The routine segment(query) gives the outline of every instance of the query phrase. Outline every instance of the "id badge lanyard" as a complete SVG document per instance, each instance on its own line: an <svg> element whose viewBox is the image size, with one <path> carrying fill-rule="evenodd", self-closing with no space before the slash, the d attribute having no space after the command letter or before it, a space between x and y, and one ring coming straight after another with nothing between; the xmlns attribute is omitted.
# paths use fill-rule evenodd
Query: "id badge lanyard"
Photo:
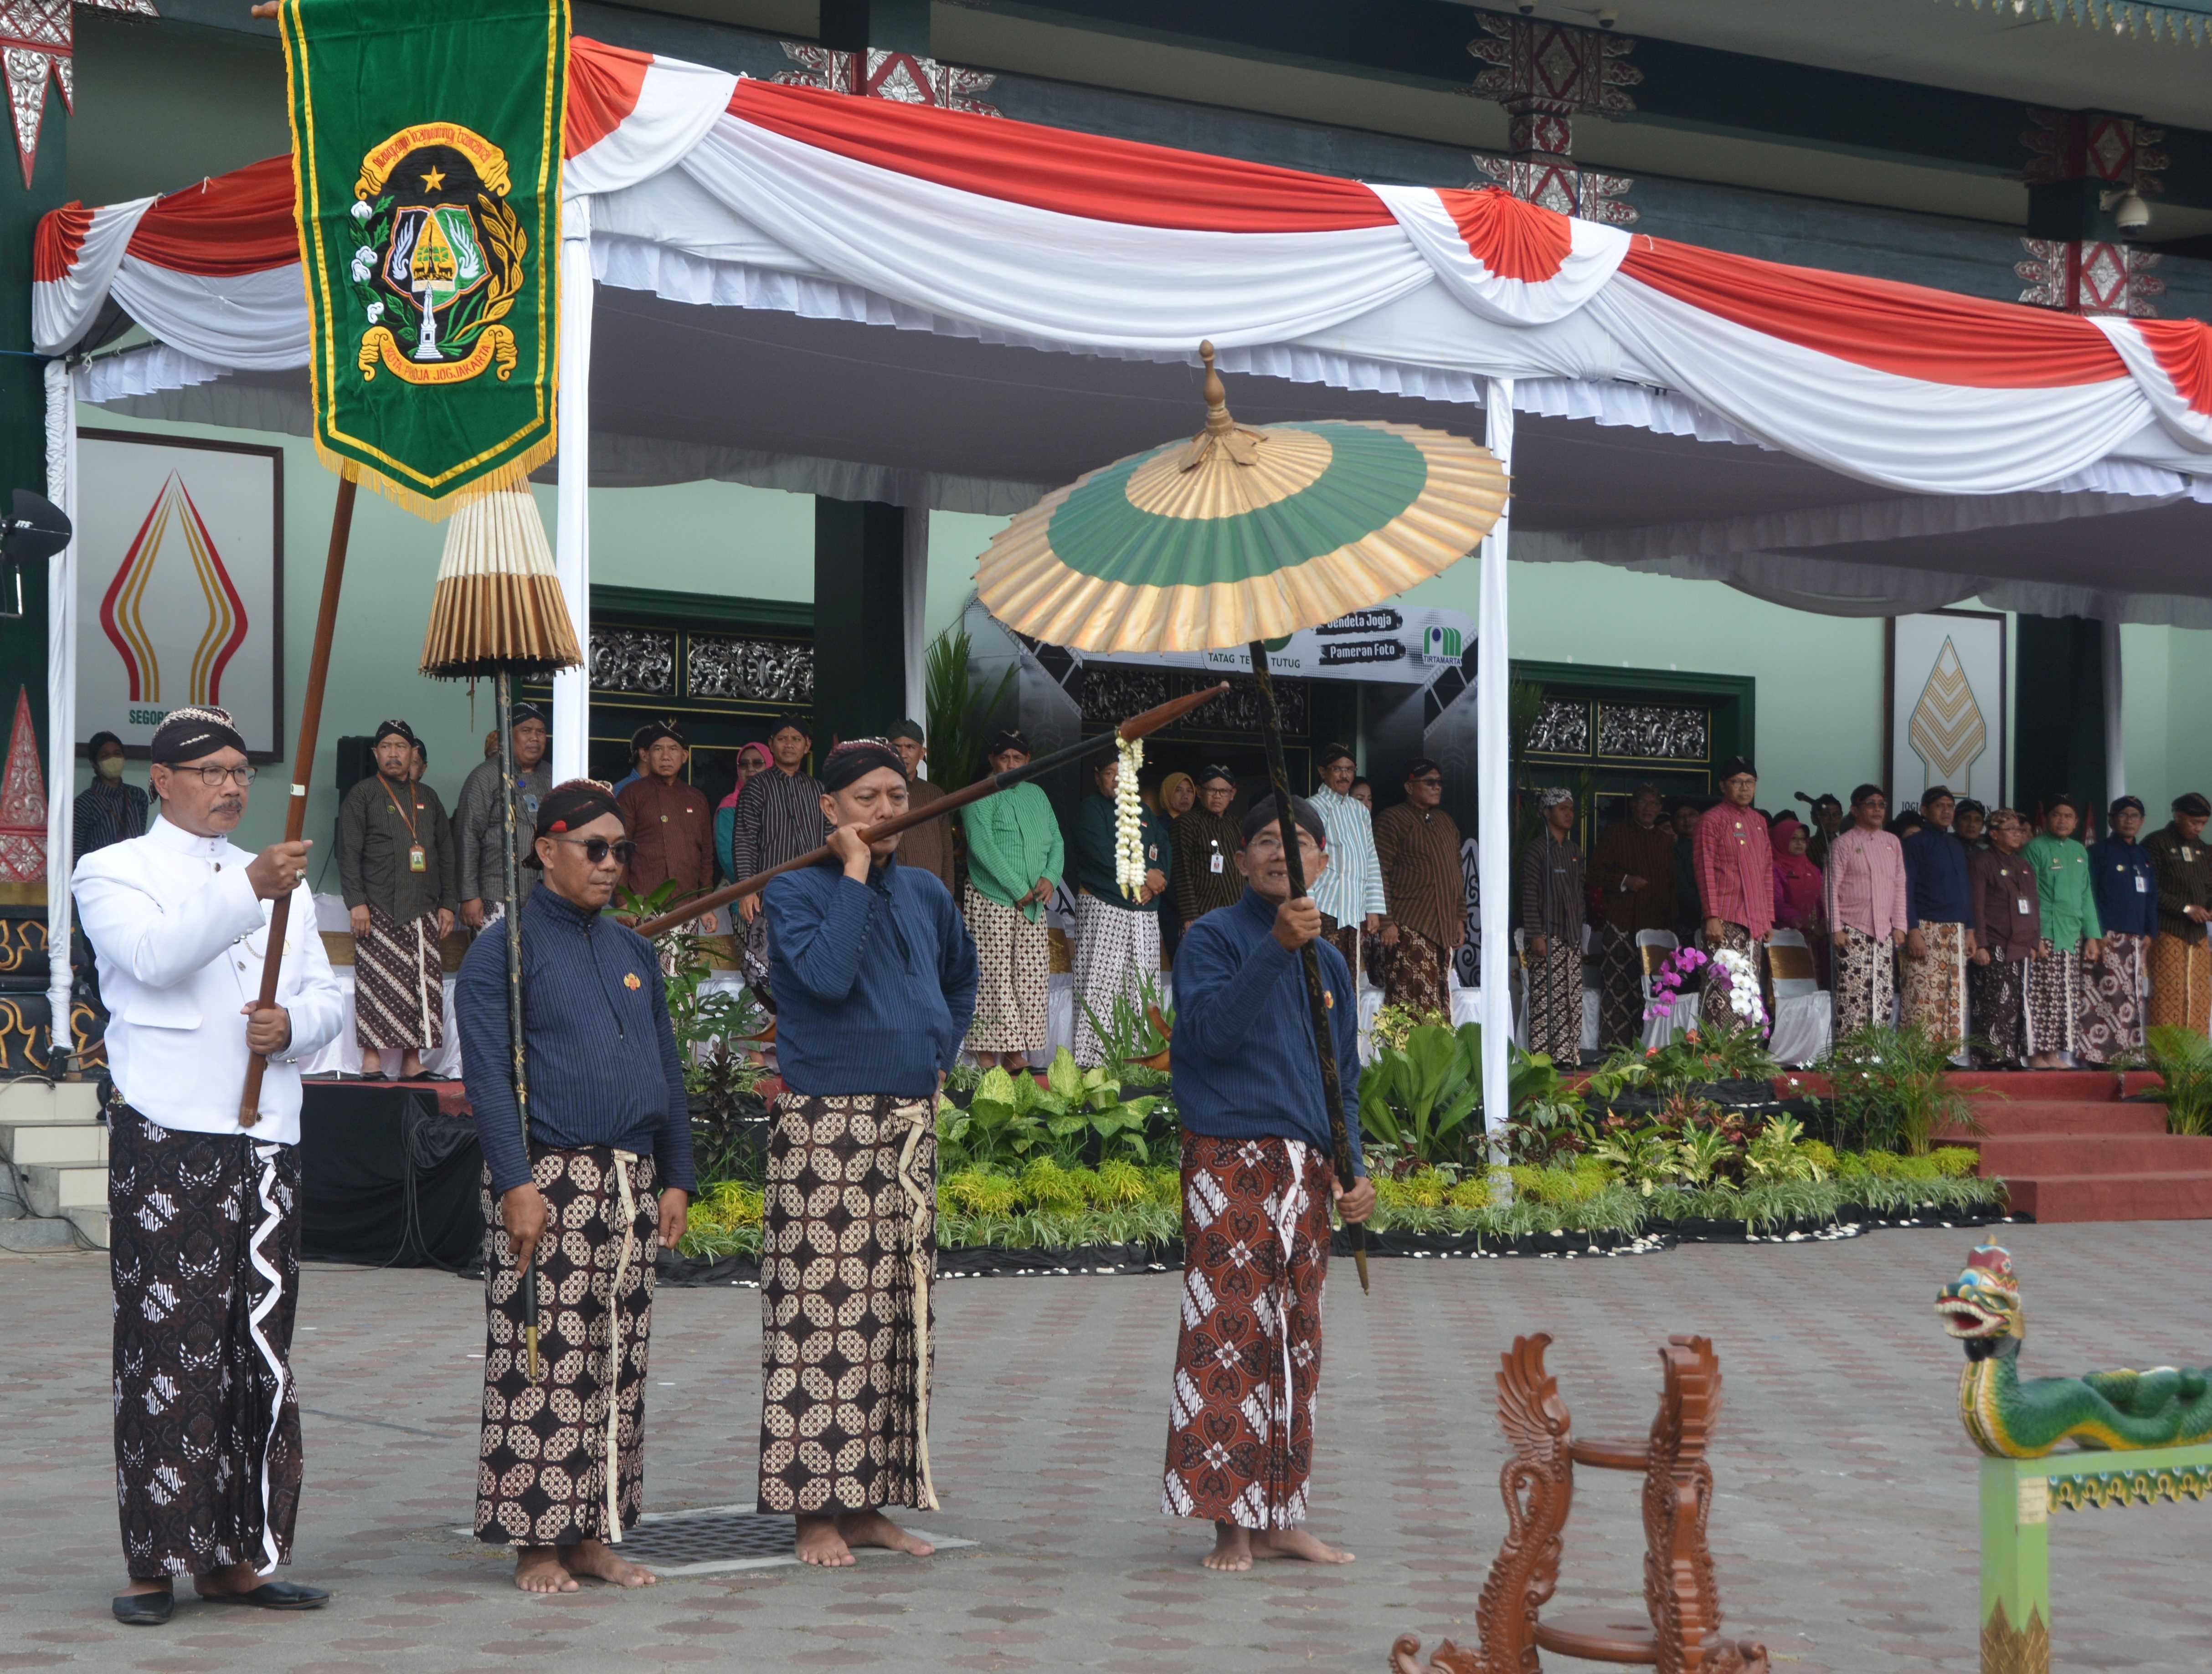
<svg viewBox="0 0 2212 1674"><path fill-rule="evenodd" d="M409 870L420 875L427 871L427 853L420 840L416 821L402 805L380 771L379 776L380 782L386 791L388 800L407 827L410 839L410 846L408 852ZM414 793L410 784L409 803L413 804ZM414 804L418 812L422 804Z"/></svg>

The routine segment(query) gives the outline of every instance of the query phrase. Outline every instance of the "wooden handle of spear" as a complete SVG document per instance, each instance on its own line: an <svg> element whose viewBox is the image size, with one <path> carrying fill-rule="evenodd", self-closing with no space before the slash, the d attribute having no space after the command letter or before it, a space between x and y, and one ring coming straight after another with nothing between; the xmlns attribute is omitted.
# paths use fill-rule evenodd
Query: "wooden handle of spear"
<svg viewBox="0 0 2212 1674"><path fill-rule="evenodd" d="M1355 1178L1337 1058L1333 1046L1328 1004L1323 987L1316 945L1309 942L1302 950L1302 967L1331 1133L1334 1171L1344 1191L1351 1191ZM1280 723L1264 641L1251 641L1249 653L1261 697L1263 738L1286 865L1291 900L1306 895L1306 882L1289 785ZM1346 1230L1364 1295L1370 1289L1365 1229L1357 1222L1346 1222ZM1357 994L1346 997L1356 1007Z"/></svg>
<svg viewBox="0 0 2212 1674"><path fill-rule="evenodd" d="M1130 742L1158 731L1228 690L1225 681L1186 694L1126 720L1111 731L1082 741L1010 770L988 776L929 804L865 828L860 835L870 843L946 816L967 805L1093 755L1103 754L1117 742ZM684 901L672 911L634 926L649 940L730 902L756 894L776 876L819 863L833 853L826 844L753 876Z"/></svg>
<svg viewBox="0 0 2212 1674"><path fill-rule="evenodd" d="M300 841L304 827L311 771L317 746L320 716L357 488L356 478L344 475L338 484L307 682L303 695L289 792L283 841ZM294 891L288 889L272 903L257 1011L275 1006ZM267 1064L264 1055L250 1055L239 1113L240 1125L252 1128L258 1120L258 1101Z"/></svg>
<svg viewBox="0 0 2212 1674"><path fill-rule="evenodd" d="M512 1077L526 1164L530 1162L528 1091L521 971L521 935L518 863L520 837L513 749L512 675L504 666L495 673L495 697L502 790L504 921L507 955L508 1004ZM535 1249L520 1275L525 1319L524 1333L527 1381L534 1386L539 1380L538 1266Z"/></svg>

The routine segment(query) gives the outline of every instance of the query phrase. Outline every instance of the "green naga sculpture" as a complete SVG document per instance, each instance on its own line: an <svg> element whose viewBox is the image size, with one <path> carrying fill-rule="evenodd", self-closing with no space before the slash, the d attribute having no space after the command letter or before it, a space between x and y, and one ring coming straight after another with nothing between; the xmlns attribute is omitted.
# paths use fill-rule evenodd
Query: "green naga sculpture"
<svg viewBox="0 0 2212 1674"><path fill-rule="evenodd" d="M2017 1366L2026 1332L2020 1287L2008 1252L1991 1242L1974 1250L1959 1279L1941 1292L1935 1306L1949 1335L1962 1341L1966 1358L1960 1385L1960 1416L1966 1429L1984 1454L2027 1459L2046 1455L2069 1441L2086 1450L2130 1450L2189 1445L2212 1440L2212 1370L2163 1367L2143 1372L2124 1369L2073 1378L2021 1378Z"/></svg>

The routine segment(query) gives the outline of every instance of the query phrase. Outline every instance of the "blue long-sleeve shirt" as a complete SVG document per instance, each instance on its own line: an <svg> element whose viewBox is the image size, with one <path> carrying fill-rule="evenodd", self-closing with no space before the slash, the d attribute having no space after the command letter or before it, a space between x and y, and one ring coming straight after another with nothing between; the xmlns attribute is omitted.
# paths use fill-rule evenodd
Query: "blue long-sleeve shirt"
<svg viewBox="0 0 2212 1674"><path fill-rule="evenodd" d="M1947 829L1929 826L1902 841L1905 872L1908 928L1917 928L1924 922L1972 924L1973 912L1968 882L1967 846Z"/></svg>
<svg viewBox="0 0 2212 1674"><path fill-rule="evenodd" d="M954 1065L973 1017L978 980L977 955L962 916L939 878L918 868L899 866L895 854L873 868L866 884L847 877L833 859L775 878L763 892L771 946L770 987L777 1004L777 1054L783 1079L798 1093L820 1096L866 1093L913 1097L933 1096L939 1074Z"/></svg>
<svg viewBox="0 0 2212 1674"><path fill-rule="evenodd" d="M634 931L542 886L531 891L521 911L521 969L531 1138L533 1145L553 1149L605 1146L654 1156L659 1186L695 1190L688 1102L659 964L650 944ZM512 1080L506 935L502 929L477 937L457 973L454 1004L463 1055L465 1081L495 1195L529 1180L532 1168L523 1146Z"/></svg>
<svg viewBox="0 0 2212 1674"><path fill-rule="evenodd" d="M1176 955L1176 1007L1171 1059L1173 1095L1182 1125L1202 1136L1232 1138L1274 1137L1303 1141L1332 1155L1333 1143L1300 956L1273 939L1275 906L1249 888L1238 903L1205 914L1184 930ZM1324 991L1333 998L1329 1020L1356 1178L1366 1174L1358 1115L1359 1073L1357 1004L1348 967L1334 945L1317 942Z"/></svg>
<svg viewBox="0 0 2212 1674"><path fill-rule="evenodd" d="M2154 937L2158 931L2158 882L2151 857L2140 843L2109 837L2088 847L2091 881L2101 929L2106 932Z"/></svg>

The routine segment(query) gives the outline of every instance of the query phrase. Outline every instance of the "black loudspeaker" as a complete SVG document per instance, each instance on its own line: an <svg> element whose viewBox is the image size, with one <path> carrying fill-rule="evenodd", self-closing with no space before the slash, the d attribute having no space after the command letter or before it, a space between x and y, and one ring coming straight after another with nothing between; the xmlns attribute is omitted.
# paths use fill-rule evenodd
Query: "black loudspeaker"
<svg viewBox="0 0 2212 1674"><path fill-rule="evenodd" d="M341 803L355 785L376 773L372 737L365 735L339 736L335 743L335 780L337 792Z"/></svg>

